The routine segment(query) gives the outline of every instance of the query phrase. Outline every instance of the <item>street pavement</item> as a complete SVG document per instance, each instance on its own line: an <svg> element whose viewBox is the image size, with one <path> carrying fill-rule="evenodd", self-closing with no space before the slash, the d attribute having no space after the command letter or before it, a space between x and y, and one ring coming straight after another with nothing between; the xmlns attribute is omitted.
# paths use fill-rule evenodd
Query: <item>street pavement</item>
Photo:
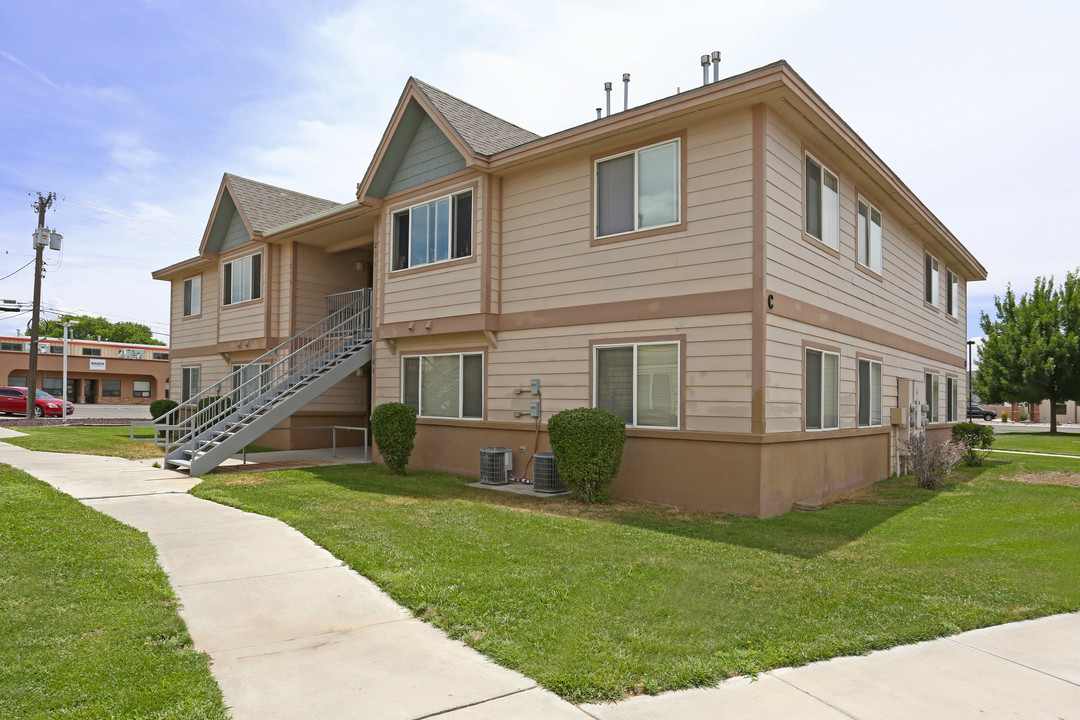
<svg viewBox="0 0 1080 720"><path fill-rule="evenodd" d="M186 492L198 482L184 474L152 467L151 461L28 451L0 441L0 462L18 467L104 513L147 533L178 597L195 647L211 655L213 673L236 720L331 718L486 720L509 718L525 720L643 720L647 718L806 718L810 720L921 718L1036 718L1080 720L1080 613L984 629L909 646L763 673L755 679L735 678L715 687L631 698L618 703L572 706L518 673L499 666L396 605L385 593L295 530L281 522L195 498ZM18 433L0 427L0 438Z"/></svg>

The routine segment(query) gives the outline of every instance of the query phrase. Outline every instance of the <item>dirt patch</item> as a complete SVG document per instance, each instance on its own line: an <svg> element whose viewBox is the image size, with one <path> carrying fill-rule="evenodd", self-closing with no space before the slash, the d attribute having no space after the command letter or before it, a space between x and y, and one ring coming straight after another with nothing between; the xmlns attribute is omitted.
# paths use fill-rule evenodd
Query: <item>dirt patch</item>
<svg viewBox="0 0 1080 720"><path fill-rule="evenodd" d="M1061 472L1046 472L1014 476L1007 479L1018 482L1035 485L1062 485L1072 487L1080 487L1080 474Z"/></svg>
<svg viewBox="0 0 1080 720"><path fill-rule="evenodd" d="M273 478L263 473L251 473L232 478L224 483L227 486L251 486L260 485L272 482Z"/></svg>

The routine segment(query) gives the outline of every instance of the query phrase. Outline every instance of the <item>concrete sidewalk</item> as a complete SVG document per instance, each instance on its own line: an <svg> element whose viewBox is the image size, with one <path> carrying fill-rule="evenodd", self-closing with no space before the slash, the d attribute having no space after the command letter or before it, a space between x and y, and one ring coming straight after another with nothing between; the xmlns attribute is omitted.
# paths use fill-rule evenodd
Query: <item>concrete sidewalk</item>
<svg viewBox="0 0 1080 720"><path fill-rule="evenodd" d="M573 707L519 674L500 667L397 606L382 591L296 531L278 521L194 498L186 493L197 482L182 474L151 467L149 463L104 457L33 452L0 442L0 462L15 466L102 511L148 534L183 606L181 611L197 648L211 655L214 674L236 719L335 718L483 720L505 719L642 720L646 718L821 718L1038 718L1080 720L1080 613L984 629L910 646L764 673L756 680L737 678L711 688L632 698L616 704ZM0 437L18 433L0 427Z"/></svg>

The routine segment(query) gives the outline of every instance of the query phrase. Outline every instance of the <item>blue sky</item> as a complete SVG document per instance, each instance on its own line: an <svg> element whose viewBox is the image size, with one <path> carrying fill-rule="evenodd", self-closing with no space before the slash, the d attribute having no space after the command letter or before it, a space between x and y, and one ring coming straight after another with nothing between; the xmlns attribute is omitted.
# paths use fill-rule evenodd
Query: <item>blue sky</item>
<svg viewBox="0 0 1080 720"><path fill-rule="evenodd" d="M978 336L978 316L1010 282L1022 293L1037 275L1063 275L1080 264L1068 212L1080 195L1080 95L1073 88L1080 66L1073 45L1080 9L1075 3L912 2L901 5L803 0L689 3L648 1L519 3L488 0L383 3L165 0L75 2L46 0L3 4L0 19L0 278L0 298L30 301L32 283L30 235L36 223L28 192L55 190L62 197L46 222L66 236L63 254L46 251L45 307L143 321L168 340L168 288L149 272L195 255L222 174L226 171L341 202L351 200L409 74L542 135L589 120L603 100L602 85L631 72L631 104L647 102L700 83L699 55L719 48L725 77L784 58L821 94L989 269L990 281L969 285L969 335ZM27 316L0 315L0 334L26 327Z"/></svg>

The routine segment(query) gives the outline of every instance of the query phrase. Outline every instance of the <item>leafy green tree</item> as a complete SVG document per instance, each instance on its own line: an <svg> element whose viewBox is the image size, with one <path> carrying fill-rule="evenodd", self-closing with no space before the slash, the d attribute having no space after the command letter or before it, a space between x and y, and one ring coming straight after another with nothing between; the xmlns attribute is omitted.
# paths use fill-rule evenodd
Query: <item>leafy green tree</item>
<svg viewBox="0 0 1080 720"><path fill-rule="evenodd" d="M1057 422L1053 407L1056 403L1080 399L1080 273L1069 273L1061 288L1055 288L1053 278L1037 278L1032 293L1023 295L1018 302L1010 285L1003 298L995 297L997 320L992 320L984 311L979 321L986 337L979 352L979 367L974 384L983 400L997 403L1021 401L1037 404L1047 399L1051 402L1051 433L1057 433Z"/></svg>
<svg viewBox="0 0 1080 720"><path fill-rule="evenodd" d="M162 345L166 344L154 338L148 326L133 322L111 322L102 317L64 315L59 319L41 321L40 332L41 337L63 338L63 322L70 321L70 338L78 340L95 340L99 338L104 341L111 342L151 345Z"/></svg>

